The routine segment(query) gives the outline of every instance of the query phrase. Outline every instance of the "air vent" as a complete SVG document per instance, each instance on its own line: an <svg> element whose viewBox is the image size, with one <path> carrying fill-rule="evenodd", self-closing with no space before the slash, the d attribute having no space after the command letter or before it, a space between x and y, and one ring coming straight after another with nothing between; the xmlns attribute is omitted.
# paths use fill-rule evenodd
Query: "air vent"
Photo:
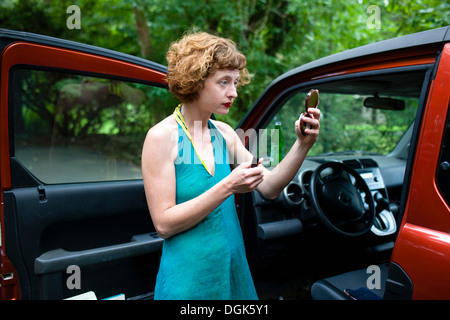
<svg viewBox="0 0 450 320"><path fill-rule="evenodd" d="M378 164L373 160L369 158L367 159L360 159L344 160L343 163L356 170L359 169L365 168L369 168L378 167Z"/></svg>
<svg viewBox="0 0 450 320"><path fill-rule="evenodd" d="M362 167L361 163L357 160L344 160L343 163L350 167L354 169L361 169Z"/></svg>
<svg viewBox="0 0 450 320"><path fill-rule="evenodd" d="M303 199L302 192L300 187L301 186L296 183L291 183L286 187L284 188L283 193L287 203L292 206L296 206L300 204L301 203Z"/></svg>
<svg viewBox="0 0 450 320"><path fill-rule="evenodd" d="M364 169L365 168L369 168L378 167L378 165L374 160L370 159L359 159L359 160L361 163Z"/></svg>

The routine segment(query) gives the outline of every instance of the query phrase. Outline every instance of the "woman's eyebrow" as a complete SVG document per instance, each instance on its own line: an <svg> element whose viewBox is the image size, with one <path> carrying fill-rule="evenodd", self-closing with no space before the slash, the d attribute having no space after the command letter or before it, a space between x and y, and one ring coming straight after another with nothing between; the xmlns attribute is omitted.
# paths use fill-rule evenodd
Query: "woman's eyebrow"
<svg viewBox="0 0 450 320"><path fill-rule="evenodd" d="M234 80L238 81L240 80L240 76L235 78L230 75L224 75L220 77L219 80L224 80L222 79L230 80Z"/></svg>

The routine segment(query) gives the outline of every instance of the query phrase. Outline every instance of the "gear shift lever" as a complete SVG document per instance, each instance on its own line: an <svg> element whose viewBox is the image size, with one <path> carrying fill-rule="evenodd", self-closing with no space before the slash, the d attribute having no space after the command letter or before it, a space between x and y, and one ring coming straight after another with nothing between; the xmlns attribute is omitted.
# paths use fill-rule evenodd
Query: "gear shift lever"
<svg viewBox="0 0 450 320"><path fill-rule="evenodd" d="M376 203L376 214L378 214L382 211L385 210L389 210L389 201L383 197L381 193L377 192L374 195L374 199Z"/></svg>

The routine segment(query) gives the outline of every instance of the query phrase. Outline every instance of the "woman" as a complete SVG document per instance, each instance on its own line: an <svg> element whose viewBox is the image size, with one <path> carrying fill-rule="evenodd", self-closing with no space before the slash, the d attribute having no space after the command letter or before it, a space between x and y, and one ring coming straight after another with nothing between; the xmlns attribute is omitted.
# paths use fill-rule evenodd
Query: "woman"
<svg viewBox="0 0 450 320"><path fill-rule="evenodd" d="M226 115L237 96L237 87L251 81L246 66L246 60L231 41L205 33L190 33L171 45L167 53L168 69L167 79L170 91L176 95L182 103L173 114L150 129L144 143L142 157L142 170L147 201L152 220L158 234L165 239L155 290L155 299L258 299L246 259L244 245L234 202L234 194L250 192L256 189L268 198L275 198L294 177L312 145L318 138L320 110L316 109L308 110L314 117L305 119L311 126L307 131L308 135L304 136L300 133L297 120L295 128L298 138L287 155L272 172L259 165L251 168L252 156L242 143L233 129L223 122L210 120L211 113ZM245 159L243 163L236 163L237 159Z"/></svg>

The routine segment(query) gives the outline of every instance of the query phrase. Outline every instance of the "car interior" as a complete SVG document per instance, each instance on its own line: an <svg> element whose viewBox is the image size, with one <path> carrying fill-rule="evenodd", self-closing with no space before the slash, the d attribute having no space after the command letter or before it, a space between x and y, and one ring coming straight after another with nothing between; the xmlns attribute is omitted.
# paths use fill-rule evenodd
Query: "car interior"
<svg viewBox="0 0 450 320"><path fill-rule="evenodd" d="M311 88L318 89L320 96L319 107L322 111L321 130L319 138L295 177L275 200L267 200L256 191L241 198L241 217L248 254L257 284L263 294L275 298L352 299L352 291L365 287L368 278L367 267L378 265L382 284L370 292L372 298L380 299L384 296L390 257L402 215L402 195L406 190L410 142L414 137L415 120L423 102L423 91L429 71L425 65L416 68L388 70L336 77L295 87L277 100L271 109L259 124L260 133L256 139L249 139L249 149L263 157L265 166L272 170L274 159L271 155L270 136L276 129L283 130L283 153L287 152L296 137L292 125L300 114L305 97ZM277 286L269 286L270 277L277 277ZM273 272L267 272L267 268L274 268Z"/></svg>

